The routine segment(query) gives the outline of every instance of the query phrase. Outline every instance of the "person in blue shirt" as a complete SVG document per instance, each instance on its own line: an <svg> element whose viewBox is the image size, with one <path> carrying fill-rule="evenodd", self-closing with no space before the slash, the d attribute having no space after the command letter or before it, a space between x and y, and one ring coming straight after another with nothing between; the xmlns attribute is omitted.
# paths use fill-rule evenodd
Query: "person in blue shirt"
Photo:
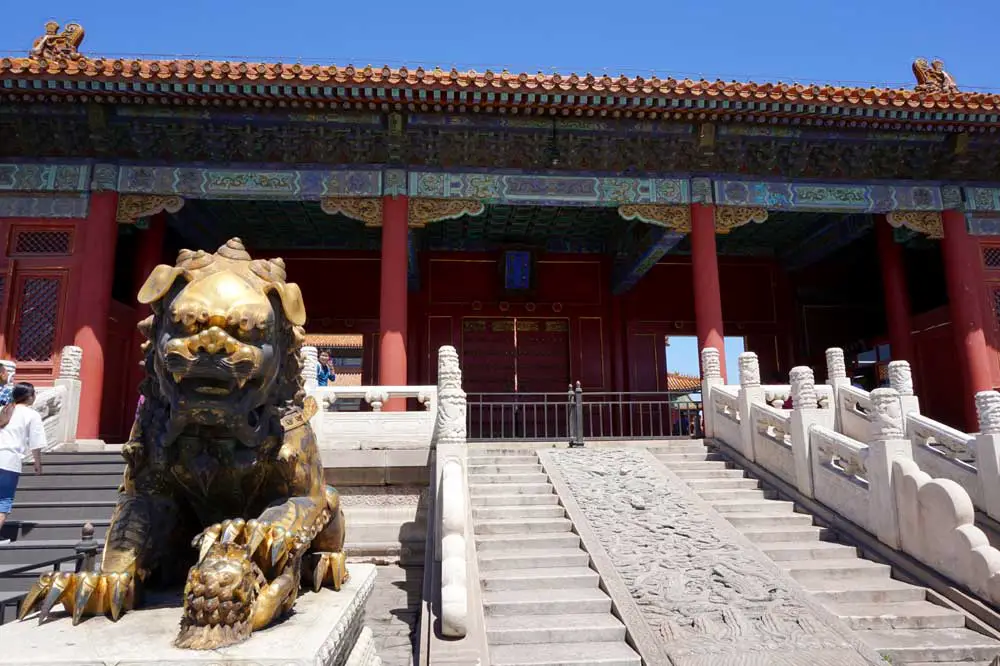
<svg viewBox="0 0 1000 666"><path fill-rule="evenodd" d="M336 378L329 353L326 351L321 351L318 358L319 362L317 368L317 384L321 387L329 386Z"/></svg>
<svg viewBox="0 0 1000 666"><path fill-rule="evenodd" d="M0 363L0 407L5 406L12 403L13 397L12 398L13 384L8 380L10 380L8 368L5 364Z"/></svg>

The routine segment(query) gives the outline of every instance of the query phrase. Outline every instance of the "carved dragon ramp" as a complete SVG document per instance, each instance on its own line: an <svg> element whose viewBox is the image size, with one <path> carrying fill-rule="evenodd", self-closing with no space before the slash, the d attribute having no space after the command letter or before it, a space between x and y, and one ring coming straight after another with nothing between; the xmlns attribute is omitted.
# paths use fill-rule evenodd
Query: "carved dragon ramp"
<svg viewBox="0 0 1000 666"><path fill-rule="evenodd" d="M108 614L113 619L138 604L144 583L186 581L177 647L209 650L240 642L288 613L295 602L303 573L316 591L326 583L338 591L347 578L344 550L345 525L337 491L326 485L314 434L307 420L317 411L313 399L304 397L299 356L304 337L305 309L298 286L286 281L283 260L253 260L236 237L213 254L182 249L175 266L157 265L140 291L139 302L151 305L153 314L140 324L144 345L146 375L140 390L144 398L123 453L128 464L106 540L100 571L44 574L23 602L21 618L39 608L41 620L60 602L77 622L85 615Z"/></svg>
<svg viewBox="0 0 1000 666"><path fill-rule="evenodd" d="M861 666L885 663L878 654L866 647L842 621L825 610L723 518L645 450L626 449L540 450L542 461L615 604L644 663L677 666Z"/></svg>

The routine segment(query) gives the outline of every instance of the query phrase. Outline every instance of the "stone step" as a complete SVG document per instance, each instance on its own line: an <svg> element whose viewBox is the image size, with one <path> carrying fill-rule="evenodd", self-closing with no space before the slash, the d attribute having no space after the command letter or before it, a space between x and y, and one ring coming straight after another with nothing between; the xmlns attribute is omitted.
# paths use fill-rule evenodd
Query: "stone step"
<svg viewBox="0 0 1000 666"><path fill-rule="evenodd" d="M837 559L794 560L777 562L780 567L798 580L806 580L812 577L827 581L840 578L850 580L873 579L886 580L891 577L891 567L886 565L859 558Z"/></svg>
<svg viewBox="0 0 1000 666"><path fill-rule="evenodd" d="M502 495L529 494L533 495L550 493L554 492L551 484L547 482L543 483L478 483L470 477L469 482L469 487L470 495L474 496L479 495Z"/></svg>
<svg viewBox="0 0 1000 666"><path fill-rule="evenodd" d="M965 628L965 616L961 613L926 601L883 604L838 604L831 606L830 610L848 622L852 629L859 630L924 629L939 628Z"/></svg>
<svg viewBox="0 0 1000 666"><path fill-rule="evenodd" d="M549 533L570 532L572 528L572 522L565 518L519 518L515 519L475 519L475 532L482 535L542 533Z"/></svg>
<svg viewBox="0 0 1000 666"><path fill-rule="evenodd" d="M43 464L47 466L55 464L117 464L120 471L124 466L124 461L121 452L79 452L75 453L65 452L47 452L43 454Z"/></svg>
<svg viewBox="0 0 1000 666"><path fill-rule="evenodd" d="M530 568L567 567L587 567L590 560L589 554L579 548L546 548L544 549L523 549L508 551L492 551L488 550L479 552L478 557L480 571L508 570Z"/></svg>
<svg viewBox="0 0 1000 666"><path fill-rule="evenodd" d="M922 629L878 630L868 631L858 634L866 643L897 664L908 664L915 661L933 662L950 661L987 661L1000 654L1000 642L994 639L965 628L946 628L942 629Z"/></svg>
<svg viewBox="0 0 1000 666"><path fill-rule="evenodd" d="M810 542L772 542L758 544L758 548L776 562L791 561L841 559L857 559L857 548L850 546L829 542L820 541L811 543Z"/></svg>
<svg viewBox="0 0 1000 666"><path fill-rule="evenodd" d="M640 656L622 641L608 642L549 643L542 648L533 646L511 645L498 645L490 647L490 658L493 666L640 666L641 662Z"/></svg>
<svg viewBox="0 0 1000 666"><path fill-rule="evenodd" d="M536 590L579 588L597 588L599 578L596 572L586 567L546 567L539 568L481 572L480 577L484 592L508 590Z"/></svg>
<svg viewBox="0 0 1000 666"><path fill-rule="evenodd" d="M498 464L469 465L467 469L470 476L474 475L515 474L538 474L543 473L541 464L510 464L496 463Z"/></svg>
<svg viewBox="0 0 1000 666"><path fill-rule="evenodd" d="M662 444L651 444L647 445L648 450L657 455L673 453L702 452L714 451L715 450L705 445L703 441L697 440L677 440Z"/></svg>
<svg viewBox="0 0 1000 666"><path fill-rule="evenodd" d="M538 464L538 459L536 455L505 455L483 456L472 456L470 455L467 462L468 466L493 465L525 465Z"/></svg>
<svg viewBox="0 0 1000 666"><path fill-rule="evenodd" d="M767 491L760 489L743 489L695 489L699 496L707 501L712 502L728 500L754 501L771 500L775 495L773 491Z"/></svg>
<svg viewBox="0 0 1000 666"><path fill-rule="evenodd" d="M116 500L62 501L47 501L43 502L25 501L20 501L20 492L8 520L61 519L73 519L94 520L109 519L112 514L116 504Z"/></svg>
<svg viewBox="0 0 1000 666"><path fill-rule="evenodd" d="M864 579L860 580L854 579L837 578L825 580L819 577L812 577L799 581L800 585L822 603L846 604L861 603L875 603L880 604L923 601L926 599L926 590L892 579Z"/></svg>
<svg viewBox="0 0 1000 666"><path fill-rule="evenodd" d="M813 542L822 540L829 532L827 529L812 525L785 526L763 527L747 527L740 530L750 541L759 544L774 542Z"/></svg>
<svg viewBox="0 0 1000 666"><path fill-rule="evenodd" d="M790 501L780 500L718 500L710 502L713 507L720 513L724 514L733 513L743 513L758 512L763 514L776 515L784 515L791 514L794 510L794 503Z"/></svg>
<svg viewBox="0 0 1000 666"><path fill-rule="evenodd" d="M743 477L737 478L709 479L692 479L686 480L687 484L693 489L698 492L709 490L750 489L759 489L759 481L755 479Z"/></svg>
<svg viewBox="0 0 1000 666"><path fill-rule="evenodd" d="M687 472L694 471L719 471L727 469L727 463L722 460L715 460L711 461L670 461L666 462L667 467L676 471L683 471Z"/></svg>
<svg viewBox="0 0 1000 666"><path fill-rule="evenodd" d="M540 644L554 643L623 641L625 637L625 627L621 622L608 613L590 614L536 615L502 616L488 618L486 624L489 645L533 644L540 645L539 650L545 650Z"/></svg>
<svg viewBox="0 0 1000 666"><path fill-rule="evenodd" d="M655 454L658 459L669 465L676 462L691 461L716 461L725 459L718 453L710 452L704 448L699 451L683 451L675 452L673 451L665 453L658 452Z"/></svg>
<svg viewBox="0 0 1000 666"><path fill-rule="evenodd" d="M486 616L576 614L611 613L611 598L598 588L574 588L557 590L516 590L485 593L482 599Z"/></svg>
<svg viewBox="0 0 1000 666"><path fill-rule="evenodd" d="M61 457L55 459L49 454L43 454L42 462L43 466L43 477L52 474L91 474L112 475L120 480L125 468L125 461L120 455L109 460L97 459L68 460ZM34 476L32 467L26 464L22 473L22 480Z"/></svg>
<svg viewBox="0 0 1000 666"><path fill-rule="evenodd" d="M565 516L565 510L561 505L530 505L473 507L473 516L478 519L533 518L545 518L550 517L561 518Z"/></svg>
<svg viewBox="0 0 1000 666"><path fill-rule="evenodd" d="M811 515L791 512L776 515L758 512L751 513L741 512L727 512L724 517L734 526L740 529L755 529L811 526L813 519Z"/></svg>
<svg viewBox="0 0 1000 666"><path fill-rule="evenodd" d="M677 466L668 466L678 477L686 481L702 479L732 479L745 478L745 471L738 469L724 469L720 468L691 470L675 467Z"/></svg>
<svg viewBox="0 0 1000 666"><path fill-rule="evenodd" d="M120 478L116 483L68 487L55 485L35 487L23 487L19 485L16 492L16 502L45 502L58 501L65 502L88 501L117 501Z"/></svg>
<svg viewBox="0 0 1000 666"><path fill-rule="evenodd" d="M110 515L101 519L94 520L76 519L63 519L47 520L43 519L25 520L6 520L0 533L0 538L8 538L14 541L27 539L32 540L39 540L80 539L83 526L89 521L95 526L95 539L102 542L110 521Z"/></svg>
<svg viewBox="0 0 1000 666"><path fill-rule="evenodd" d="M26 592L37 580L41 574L51 571L52 567L46 567L34 568L28 571L16 573L9 573L31 563L22 562L0 565L0 594L14 592ZM73 570L74 566L72 562L61 568L64 570Z"/></svg>
<svg viewBox="0 0 1000 666"><path fill-rule="evenodd" d="M0 565L23 563L42 562L67 557L75 557L75 546L79 541L79 534L75 539L57 540L32 540L24 539L12 542L8 544L0 545ZM74 565L70 564L70 568Z"/></svg>
<svg viewBox="0 0 1000 666"><path fill-rule="evenodd" d="M551 492L546 494L489 495L478 495L474 494L470 496L472 507L516 506L555 505L559 504L559 496Z"/></svg>
<svg viewBox="0 0 1000 666"><path fill-rule="evenodd" d="M548 476L543 473L503 474L475 474L469 473L469 485L490 484L543 484L548 482Z"/></svg>
<svg viewBox="0 0 1000 666"><path fill-rule="evenodd" d="M526 534L514 535L504 534L484 535L476 534L477 549L481 554L485 552L500 552L507 551L520 552L524 550L530 550L554 548L580 548L580 539L577 534L570 532L560 533Z"/></svg>
<svg viewBox="0 0 1000 666"><path fill-rule="evenodd" d="M22 474L18 483L18 494L24 489L31 489L42 488L47 489L58 488L109 487L117 488L122 481L122 467L116 472L66 472L43 470L43 475L36 475L32 473Z"/></svg>

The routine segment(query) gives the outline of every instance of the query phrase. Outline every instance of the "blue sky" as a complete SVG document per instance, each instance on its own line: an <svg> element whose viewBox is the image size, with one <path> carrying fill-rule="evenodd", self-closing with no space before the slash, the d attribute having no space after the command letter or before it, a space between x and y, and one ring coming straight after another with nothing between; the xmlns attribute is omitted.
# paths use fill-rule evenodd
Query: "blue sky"
<svg viewBox="0 0 1000 666"><path fill-rule="evenodd" d="M697 338L693 336L671 336L666 350L667 372L676 372L687 375L699 376L700 372L699 355L697 349ZM738 337L725 337L725 348L727 379L728 383L738 383L738 355L744 351L743 339Z"/></svg>
<svg viewBox="0 0 1000 666"><path fill-rule="evenodd" d="M588 0L509 0L484 3L444 1L418 3L387 0L370 3L241 0L183 0L138 3L49 0L41 4L7 1L0 24L0 52L22 54L47 20L79 21L87 32L83 50L95 54L199 55L240 59L261 58L380 65L415 64L538 71L631 73L732 79L787 80L911 85L910 61L917 56L941 57L962 88L1000 88L993 49L1000 20L1000 4L993 0L934 1L924 0L734 0L595 2Z"/></svg>

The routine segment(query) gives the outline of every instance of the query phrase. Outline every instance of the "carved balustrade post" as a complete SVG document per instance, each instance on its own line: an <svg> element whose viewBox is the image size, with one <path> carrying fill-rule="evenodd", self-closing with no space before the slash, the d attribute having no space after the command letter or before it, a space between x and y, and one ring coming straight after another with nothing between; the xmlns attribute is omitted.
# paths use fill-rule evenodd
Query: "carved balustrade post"
<svg viewBox="0 0 1000 666"><path fill-rule="evenodd" d="M818 425L832 429L834 422L834 409L820 409L813 370L806 366L797 366L790 371L790 379L793 407L789 425L796 486L806 497L814 497L814 491L811 459L812 455L809 434L809 430L812 425Z"/></svg>
<svg viewBox="0 0 1000 666"><path fill-rule="evenodd" d="M435 556L441 563L442 634L452 637L466 636L468 622L467 553L466 540L469 536L467 500L467 409L466 394L462 387L462 373L456 348L442 345L438 353L437 411L435 423L434 440L436 461L437 499L435 511L436 531Z"/></svg>
<svg viewBox="0 0 1000 666"><path fill-rule="evenodd" d="M714 387L723 385L724 381L721 374L721 357L718 349L711 347L704 347L701 352L702 386L702 414L704 435L706 439L715 437L714 418L715 411L713 406L712 391Z"/></svg>
<svg viewBox="0 0 1000 666"><path fill-rule="evenodd" d="M905 439L901 406L899 393L893 388L880 388L871 392L870 426L866 464L869 486L869 520L868 529L887 545L898 550L900 546L899 521L893 475L893 462L898 459L912 459L912 448L909 440Z"/></svg>
<svg viewBox="0 0 1000 666"><path fill-rule="evenodd" d="M904 360L891 361L888 366L888 374L890 387L898 392L900 397L901 412L903 417L904 433L906 432L906 421L909 414L920 414L919 398L915 395L910 363Z"/></svg>
<svg viewBox="0 0 1000 666"><path fill-rule="evenodd" d="M303 381L304 388L307 393L318 387L317 371L318 369L318 349L314 346L302 346L300 353L301 361L302 365L300 373Z"/></svg>
<svg viewBox="0 0 1000 666"><path fill-rule="evenodd" d="M80 377L83 351L80 347L71 345L63 348L61 352L59 374L53 385L66 389L58 424L55 434L56 442L63 450L75 450L77 427L79 419L80 403L82 384Z"/></svg>
<svg viewBox="0 0 1000 666"><path fill-rule="evenodd" d="M847 375L845 357L842 349L834 347L826 350L825 354L827 367L827 384L833 388L832 404L835 414L835 428L838 432L842 432L842 417L840 408L839 389L845 386L850 386L850 379Z"/></svg>
<svg viewBox="0 0 1000 666"><path fill-rule="evenodd" d="M748 459L752 461L756 459L753 443L754 422L750 417L750 404L755 403L764 403L764 390L761 385L759 363L757 355L753 352L742 352L738 358L740 388L738 400L738 406L740 421L740 433L739 452Z"/></svg>
<svg viewBox="0 0 1000 666"><path fill-rule="evenodd" d="M976 436L976 466L981 486L985 512L996 520L1000 520L1000 393L991 390L977 393L975 397L979 431Z"/></svg>

